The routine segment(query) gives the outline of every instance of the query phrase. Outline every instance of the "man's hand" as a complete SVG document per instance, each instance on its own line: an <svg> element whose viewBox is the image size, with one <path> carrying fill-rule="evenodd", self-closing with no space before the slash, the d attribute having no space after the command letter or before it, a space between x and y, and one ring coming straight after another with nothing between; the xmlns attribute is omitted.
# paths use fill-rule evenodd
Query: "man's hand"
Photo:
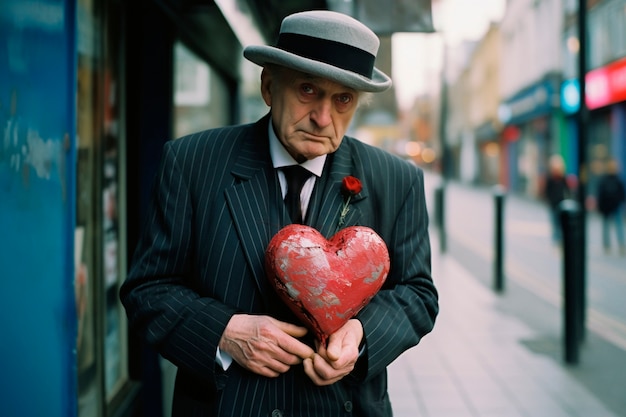
<svg viewBox="0 0 626 417"><path fill-rule="evenodd" d="M318 346L318 351L313 357L304 359L304 366L305 372L317 386L323 386L332 384L340 380L350 373L354 368L359 355L359 346L363 336L363 329L359 320L352 319L328 338L328 347Z"/></svg>
<svg viewBox="0 0 626 417"><path fill-rule="evenodd" d="M301 363L303 359L311 357L314 353L313 349L295 338L304 336L307 332L306 328L280 321L268 316L256 315L236 314L230 319L219 343L219 348L230 355L239 365L251 371L266 377L275 377L289 370L291 366Z"/></svg>

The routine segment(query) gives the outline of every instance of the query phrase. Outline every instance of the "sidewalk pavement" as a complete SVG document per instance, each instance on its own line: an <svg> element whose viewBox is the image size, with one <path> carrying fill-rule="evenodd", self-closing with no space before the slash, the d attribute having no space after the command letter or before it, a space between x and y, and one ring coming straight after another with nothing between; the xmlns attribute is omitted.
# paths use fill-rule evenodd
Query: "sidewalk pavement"
<svg viewBox="0 0 626 417"><path fill-rule="evenodd" d="M434 279L440 293L440 313L433 332L425 337L420 344L401 355L389 368L389 392L395 417L619 417L604 406L601 402L568 372L567 364L532 352L520 342L535 337L534 331L515 317L496 309L497 295L489 290L448 254L439 254L436 233L431 232L431 243L433 250L432 266Z"/></svg>

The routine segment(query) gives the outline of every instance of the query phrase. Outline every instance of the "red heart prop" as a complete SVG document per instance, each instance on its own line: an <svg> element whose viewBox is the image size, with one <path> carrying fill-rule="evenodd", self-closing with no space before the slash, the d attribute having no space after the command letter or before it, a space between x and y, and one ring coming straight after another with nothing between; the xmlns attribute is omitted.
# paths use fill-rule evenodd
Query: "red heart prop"
<svg viewBox="0 0 626 417"><path fill-rule="evenodd" d="M281 229L271 240L266 251L265 262L266 271L270 281L280 297L299 318L313 331L320 342L325 344L328 337L352 318L366 305L382 286L387 276L390 266L389 254L384 241L370 228L359 226L343 228L328 241L315 229L304 225L292 224Z"/></svg>

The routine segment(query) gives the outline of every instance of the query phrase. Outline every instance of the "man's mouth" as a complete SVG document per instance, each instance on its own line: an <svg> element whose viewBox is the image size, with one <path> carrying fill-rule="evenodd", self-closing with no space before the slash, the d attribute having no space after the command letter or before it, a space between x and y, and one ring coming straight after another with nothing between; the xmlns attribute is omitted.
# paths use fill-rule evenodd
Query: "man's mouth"
<svg viewBox="0 0 626 417"><path fill-rule="evenodd" d="M305 138L305 139L314 141L319 142L327 141L328 140L328 136L319 134L312 133L304 131L303 134Z"/></svg>

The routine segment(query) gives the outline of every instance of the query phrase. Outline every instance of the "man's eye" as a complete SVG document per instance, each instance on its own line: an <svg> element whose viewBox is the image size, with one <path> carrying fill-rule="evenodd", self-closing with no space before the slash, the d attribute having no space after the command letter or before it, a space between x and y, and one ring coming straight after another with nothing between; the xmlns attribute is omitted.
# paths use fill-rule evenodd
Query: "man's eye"
<svg viewBox="0 0 626 417"><path fill-rule="evenodd" d="M310 85L306 84L302 84L304 85L301 85L301 90L304 94L311 95L309 94L314 94L314 88Z"/></svg>
<svg viewBox="0 0 626 417"><path fill-rule="evenodd" d="M343 94L338 96L337 101L341 104L345 105L350 103L352 100L352 96L348 94Z"/></svg>

